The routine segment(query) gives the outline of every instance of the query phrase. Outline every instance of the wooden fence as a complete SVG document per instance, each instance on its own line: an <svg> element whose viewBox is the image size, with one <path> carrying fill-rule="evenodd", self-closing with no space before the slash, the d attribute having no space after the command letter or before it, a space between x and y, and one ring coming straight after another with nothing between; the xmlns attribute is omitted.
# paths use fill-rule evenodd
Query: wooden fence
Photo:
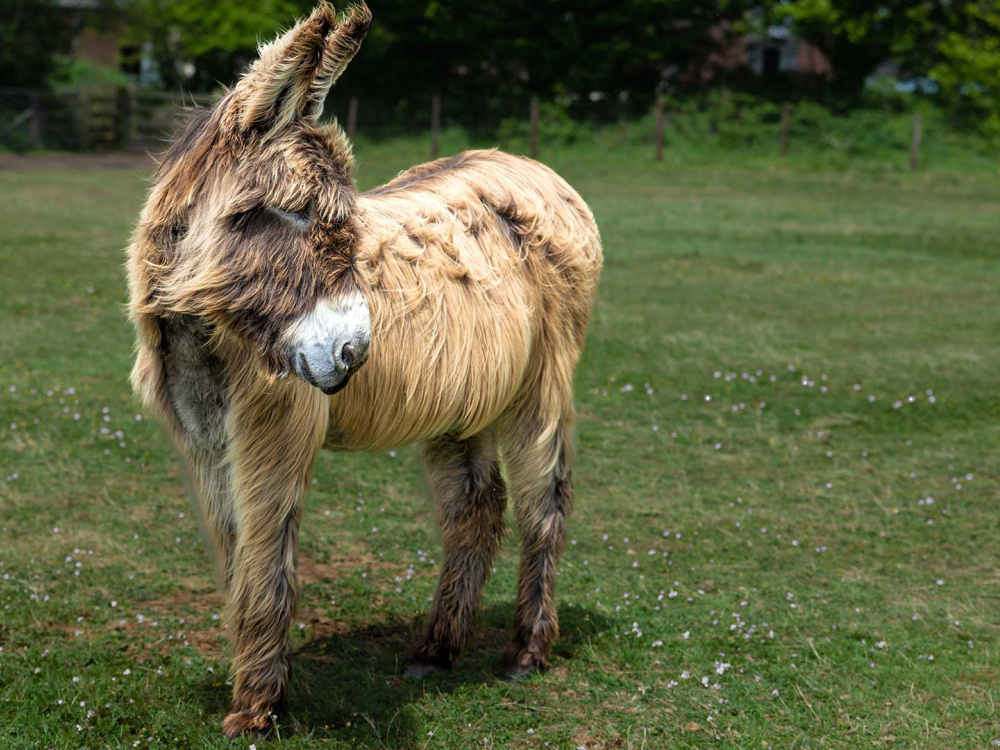
<svg viewBox="0 0 1000 750"><path fill-rule="evenodd" d="M34 91L19 89L0 89L0 146L11 149L69 149L90 150L157 147L177 126L177 117L184 108L211 101L212 97L205 95L185 95L157 92L138 92L122 88L116 91L95 93L83 91L62 92Z"/></svg>
<svg viewBox="0 0 1000 750"><path fill-rule="evenodd" d="M53 92L0 88L0 148L17 149L72 149L85 150L145 148L158 149L177 126L178 116L184 108L211 102L214 96L141 91L122 88L112 92L90 93L85 91ZM662 162L664 150L664 135L671 122L671 113L665 109L663 100L657 97L653 106L653 160ZM435 93L430 99L430 157L438 157L442 120L442 96ZM540 149L540 107L538 97L533 97L523 114L529 121L530 156L538 158ZM787 157L792 146L793 104L782 105L777 148L778 156ZM910 153L910 169L916 171L919 165L923 128L921 116L918 111L914 116ZM346 124L348 136L353 140L358 129L360 103L355 96L348 101Z"/></svg>

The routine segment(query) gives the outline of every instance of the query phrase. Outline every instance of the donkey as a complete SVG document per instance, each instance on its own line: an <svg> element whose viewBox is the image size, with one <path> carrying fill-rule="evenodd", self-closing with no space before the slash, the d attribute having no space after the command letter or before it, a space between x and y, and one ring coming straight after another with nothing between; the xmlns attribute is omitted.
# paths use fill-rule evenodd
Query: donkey
<svg viewBox="0 0 1000 750"><path fill-rule="evenodd" d="M551 170L529 159L493 151L470 151L409 169L382 187L360 194L353 183L351 145L338 125L318 123L327 93L361 45L372 17L363 3L340 16L326 3L258 53L259 57L213 108L197 113L165 153L156 171L128 253L130 315L138 335L132 385L145 407L160 420L180 453L204 529L215 550L220 584L227 597L233 652L233 704L222 726L227 737L269 731L290 679L288 633L296 607L296 561L299 520L318 449L377 451L418 442L445 549L441 574L427 628L406 653L407 675L419 679L448 668L468 641L485 580L504 533L508 486L521 538L521 567L513 637L502 663L514 678L546 668L557 631L554 580L572 501L571 474L572 386L602 266L601 242L592 214L578 194Z"/></svg>

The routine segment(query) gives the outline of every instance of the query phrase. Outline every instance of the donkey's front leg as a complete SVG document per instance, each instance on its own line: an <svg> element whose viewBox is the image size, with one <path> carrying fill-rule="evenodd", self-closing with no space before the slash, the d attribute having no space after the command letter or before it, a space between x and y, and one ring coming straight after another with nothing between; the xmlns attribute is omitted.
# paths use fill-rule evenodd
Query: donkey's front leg
<svg viewBox="0 0 1000 750"><path fill-rule="evenodd" d="M228 591L232 574L232 565L236 540L234 510L232 496L231 468L226 460L223 448L207 449L187 441L177 441L189 486L203 531L211 544L214 555L217 581L220 589L224 594Z"/></svg>
<svg viewBox="0 0 1000 750"><path fill-rule="evenodd" d="M298 383L284 383L267 393L254 393L237 400L232 424L234 483L236 501L237 537L228 607L232 633L234 693L232 711L222 724L225 735L232 738L244 733L263 733L269 731L285 696L289 674L288 632L297 604L296 567L298 524L315 454L321 443L327 422L326 401L319 391Z"/></svg>

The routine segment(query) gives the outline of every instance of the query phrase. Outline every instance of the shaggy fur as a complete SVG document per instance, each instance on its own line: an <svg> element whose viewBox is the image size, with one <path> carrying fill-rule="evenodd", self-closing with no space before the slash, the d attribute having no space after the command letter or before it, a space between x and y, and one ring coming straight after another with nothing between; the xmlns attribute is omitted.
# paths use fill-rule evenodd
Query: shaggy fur
<svg viewBox="0 0 1000 750"><path fill-rule="evenodd" d="M441 577L426 633L406 654L414 677L449 667L469 638L484 582L503 533L507 491L499 466L504 463L523 548L513 641L504 656L507 672L515 676L546 667L557 628L553 586L571 502L572 383L601 269L601 243L591 213L575 191L549 169L530 160L493 151L468 152L410 169L383 187L360 195L354 186L350 145L339 127L316 124L327 92L359 47L371 18L366 6L355 7L341 20L324 5L266 48L242 80L213 109L195 116L161 161L129 252L130 311L139 339L132 383L142 400L164 423L183 459L204 526L216 549L220 582L226 592L233 642L234 708L223 724L227 736L268 730L285 694L288 678L288 631L296 606L296 543L302 505L317 449L376 450L418 442L435 502L445 551ZM371 312L371 349L368 362L339 394L331 397L287 374L282 335L321 299L357 293L367 301Z"/></svg>

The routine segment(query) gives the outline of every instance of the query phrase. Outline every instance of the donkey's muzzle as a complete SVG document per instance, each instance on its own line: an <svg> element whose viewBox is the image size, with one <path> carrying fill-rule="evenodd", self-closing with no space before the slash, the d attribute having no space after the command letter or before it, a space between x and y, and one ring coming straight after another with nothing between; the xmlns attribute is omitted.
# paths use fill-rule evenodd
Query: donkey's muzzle
<svg viewBox="0 0 1000 750"><path fill-rule="evenodd" d="M306 382L320 389L327 395L335 394L346 386L350 378L367 360L371 341L370 318L367 303L357 294L344 299L323 300L309 313L297 321L284 336L290 369Z"/></svg>

